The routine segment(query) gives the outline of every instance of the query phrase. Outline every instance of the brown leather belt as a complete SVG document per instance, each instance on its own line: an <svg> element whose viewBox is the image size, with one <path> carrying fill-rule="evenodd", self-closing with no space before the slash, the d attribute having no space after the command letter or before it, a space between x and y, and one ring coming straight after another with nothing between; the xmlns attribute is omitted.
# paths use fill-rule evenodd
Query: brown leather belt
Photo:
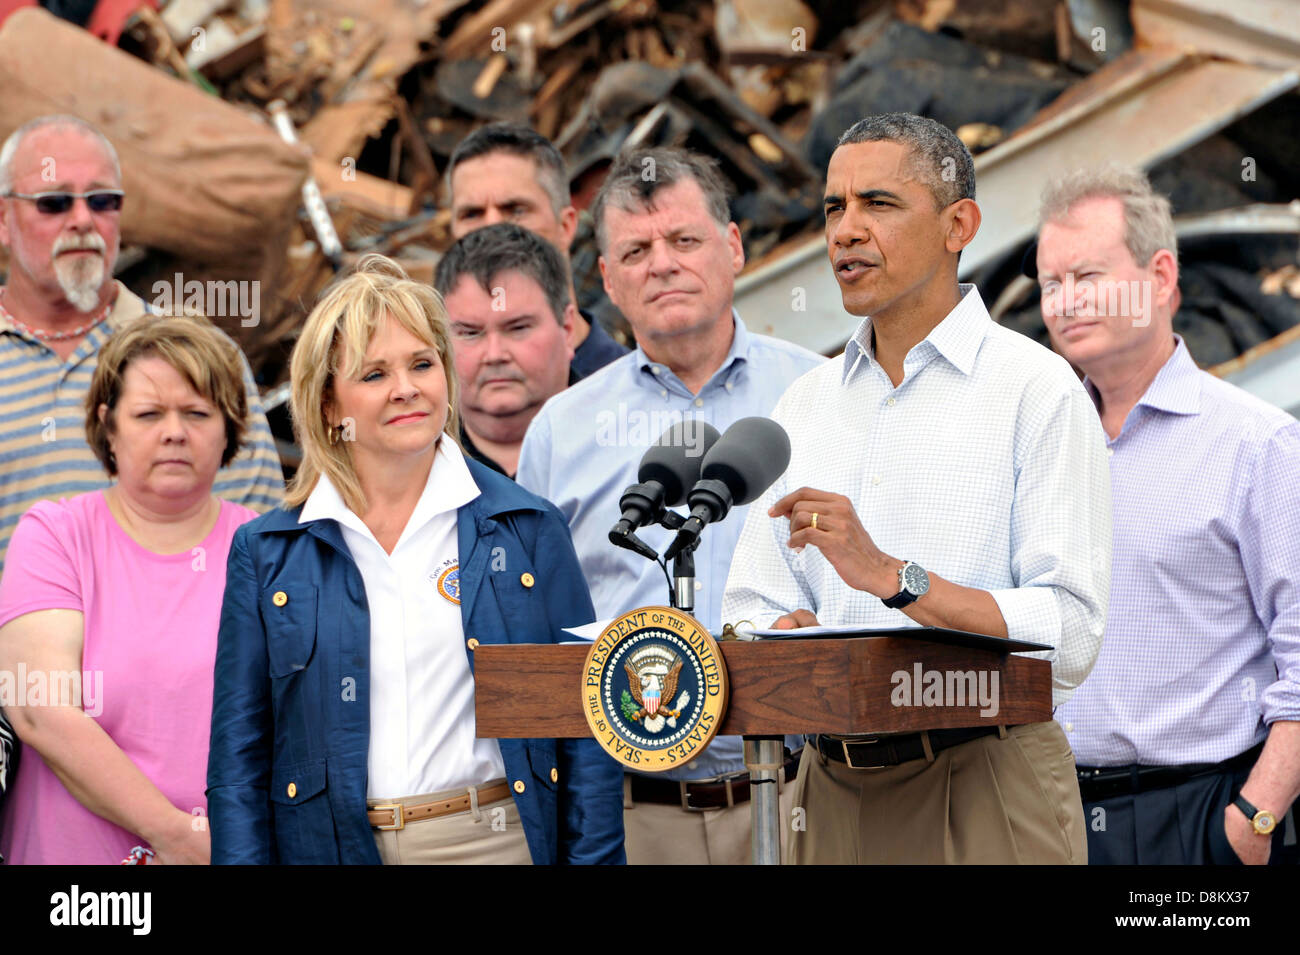
<svg viewBox="0 0 1300 955"><path fill-rule="evenodd" d="M406 823L422 821L469 810L471 806L471 796L467 793L447 799L417 805L383 804L367 807L367 817L372 828L383 830L402 830ZM511 796L511 788L507 782L489 788L477 790L477 801L479 805L485 805Z"/></svg>
<svg viewBox="0 0 1300 955"><path fill-rule="evenodd" d="M660 779L633 773L628 774L633 802L678 806L685 811L703 811L742 804L750 799L750 777L746 772L709 781L693 782ZM798 755L786 758L783 767L786 784L792 784L798 771Z"/></svg>

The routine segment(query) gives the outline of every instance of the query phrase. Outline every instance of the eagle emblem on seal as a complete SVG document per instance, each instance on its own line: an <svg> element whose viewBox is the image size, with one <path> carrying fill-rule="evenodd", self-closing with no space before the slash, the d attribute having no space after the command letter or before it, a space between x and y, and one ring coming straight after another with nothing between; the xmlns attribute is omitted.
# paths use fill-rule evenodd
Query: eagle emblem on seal
<svg viewBox="0 0 1300 955"><path fill-rule="evenodd" d="M645 729L657 733L666 724L675 728L677 719L689 702L690 694L684 690L674 701L683 664L682 658L663 645L652 645L633 652L624 663L630 692L625 691L621 707L624 717L631 721L642 721Z"/></svg>

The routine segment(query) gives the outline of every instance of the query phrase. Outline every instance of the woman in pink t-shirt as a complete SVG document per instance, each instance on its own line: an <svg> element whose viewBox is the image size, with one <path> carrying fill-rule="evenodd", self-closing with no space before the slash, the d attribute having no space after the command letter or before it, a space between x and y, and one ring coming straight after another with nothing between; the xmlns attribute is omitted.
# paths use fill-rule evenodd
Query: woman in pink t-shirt
<svg viewBox="0 0 1300 955"><path fill-rule="evenodd" d="M20 520L9 546L0 583L0 702L24 747L0 816L0 854L10 863L115 864L140 844L153 848L159 863L208 863L205 785L215 652L228 549L236 528L257 514L213 495L216 472L234 458L244 437L247 406L238 349L204 319L146 317L116 332L101 352L86 403L85 437L116 483L105 490L37 504Z"/></svg>

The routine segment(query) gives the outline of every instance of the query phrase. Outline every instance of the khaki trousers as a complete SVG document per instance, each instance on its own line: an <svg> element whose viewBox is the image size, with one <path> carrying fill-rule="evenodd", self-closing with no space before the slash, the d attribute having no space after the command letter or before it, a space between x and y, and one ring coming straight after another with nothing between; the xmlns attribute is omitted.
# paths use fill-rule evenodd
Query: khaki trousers
<svg viewBox="0 0 1300 955"><path fill-rule="evenodd" d="M372 830L383 865L523 864L529 866L532 862L517 808L512 797L481 805L477 804L476 789L470 788L472 809L431 819L408 823L401 830ZM464 795L465 789L440 793L379 800L369 800L367 804L396 803L409 806ZM499 780L479 788L487 788L505 780Z"/></svg>
<svg viewBox="0 0 1300 955"><path fill-rule="evenodd" d="M629 865L749 865L752 859L750 801L746 801L735 806L701 811L687 811L677 806L646 803L632 803L629 782L625 776L625 848ZM782 825L782 850L786 848L787 832L794 802L794 785L783 783L779 797Z"/></svg>
<svg viewBox="0 0 1300 955"><path fill-rule="evenodd" d="M785 862L796 864L1087 864L1085 824L1072 751L1058 723L1050 721L1009 727L1006 738L990 735L896 766L859 771L823 758L812 745L805 747L794 792L796 826L787 845Z"/></svg>

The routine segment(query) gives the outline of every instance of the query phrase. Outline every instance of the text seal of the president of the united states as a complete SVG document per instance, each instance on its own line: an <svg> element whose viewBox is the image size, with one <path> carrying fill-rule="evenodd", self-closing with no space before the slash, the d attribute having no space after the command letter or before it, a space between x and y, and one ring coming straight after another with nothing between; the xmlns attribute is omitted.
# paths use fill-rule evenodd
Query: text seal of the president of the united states
<svg viewBox="0 0 1300 955"><path fill-rule="evenodd" d="M684 765L705 748L720 727L727 702L728 689L725 663L714 637L692 616L669 607L642 607L616 618L593 643L582 675L583 710L594 737L606 751L623 765L644 772L664 771Z"/></svg>

